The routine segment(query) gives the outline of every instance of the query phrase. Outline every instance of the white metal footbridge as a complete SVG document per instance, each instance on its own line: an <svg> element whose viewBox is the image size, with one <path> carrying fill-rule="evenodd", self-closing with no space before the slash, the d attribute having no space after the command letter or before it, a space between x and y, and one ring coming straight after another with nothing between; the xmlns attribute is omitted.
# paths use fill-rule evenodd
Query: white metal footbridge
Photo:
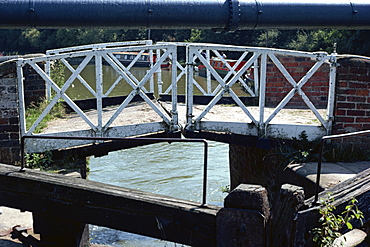
<svg viewBox="0 0 370 247"><path fill-rule="evenodd" d="M21 136L35 135L38 125L58 102L63 101L75 112L76 117L83 121L87 127L71 126L69 131L58 131L50 133L38 133L42 135L101 137L130 137L159 132L168 132L181 130L201 132L227 133L250 136L257 136L271 138L289 138L296 137L305 130L311 140L330 133L332 125L336 68L336 54L316 53L252 47L191 43L153 43L148 40L142 41L96 44L52 50L47 51L45 56L27 59L18 59L17 64L20 109ZM48 106L30 127L26 129L23 72L26 66L31 66L46 83L49 101ZM289 124L273 121L289 104L293 98L302 100L304 106L315 119L314 124ZM160 120L142 123L118 125L112 124L120 118L125 118L125 111L131 104L135 97L140 97L146 105ZM326 99L326 109L320 109L306 92L306 85L323 66L330 68L324 71L327 80L322 82L328 90L321 92ZM96 111L95 116L79 106L68 94L75 83L80 83L89 91L96 102ZM28 139L26 143L27 150L33 152L60 148L88 143L92 141L64 141L59 140L43 142L42 140ZM285 96L272 107L266 107L266 99L271 96L268 86L270 68L275 68L277 75L286 84L281 84L281 91L286 91ZM103 102L120 85L124 85L131 90L122 94L122 101L112 111L110 116L106 117ZM283 61L287 57L309 59L313 63L307 71L301 71L298 80L293 70L286 67ZM222 115L217 116L213 110L225 96L233 101L233 106L221 106L230 109L229 120L224 120ZM63 65L70 75L66 77L62 83L53 80L50 71L56 62ZM131 71L144 55L149 57L150 62L144 73L138 76ZM149 95L170 96L170 103L166 109ZM105 73L107 65L114 70L116 75L115 80L107 83ZM83 72L88 65L94 65L94 75L92 80L87 80ZM205 96L210 99L207 105L199 106L194 103L194 97ZM129 64L124 65L115 54L129 54L133 56ZM180 107L178 90L185 87L186 103ZM255 97L258 104L252 107L244 103L243 97ZM162 76L165 64L170 77L165 80ZM219 61L224 72L221 74L213 62ZM200 77L198 70L203 66L205 77ZM185 54L180 54L178 47L185 47ZM230 110L235 108L239 109L235 114ZM246 81L246 75L254 79ZM213 118L207 118L207 114L213 114ZM74 59L79 64L71 64ZM292 115L293 120L297 115Z"/></svg>

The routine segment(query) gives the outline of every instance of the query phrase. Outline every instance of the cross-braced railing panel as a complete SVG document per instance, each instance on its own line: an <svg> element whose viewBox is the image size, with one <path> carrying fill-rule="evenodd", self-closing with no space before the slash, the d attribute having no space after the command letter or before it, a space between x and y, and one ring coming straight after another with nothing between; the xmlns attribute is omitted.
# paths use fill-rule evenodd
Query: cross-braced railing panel
<svg viewBox="0 0 370 247"><path fill-rule="evenodd" d="M318 122L313 131L315 135L321 135L323 131L330 132L333 109L333 99L335 76L336 55L329 55L323 52L319 53L312 53L263 48L228 46L221 46L201 44L189 44L187 61L199 60L203 73L218 84L213 88L202 89L205 95L207 90L213 97L207 106L198 114L194 116L193 106L194 88L201 88L195 78L196 64L189 62L187 84L188 89L187 102L187 130L203 130L246 134L259 133L259 135L269 135L269 129L280 134L276 126L272 126L271 121L294 99L299 98L304 106L310 110ZM233 131L232 127L228 128L216 122L203 120L211 110L225 95L231 97L237 106L242 110L249 120L242 124L250 126L242 131L238 124L227 123L228 127L235 125L237 130ZM326 78L325 86L327 92L320 92L322 98L327 98L326 105L326 116L322 116L322 111L315 106L315 100L310 99L311 92L307 93L307 82L313 79L315 73ZM270 103L272 75L278 75L281 82L285 81L284 90L290 88L286 93L276 104L272 111L266 111L266 102ZM243 103L240 96L233 88L238 82L251 96L259 96L259 110L257 114L252 114L249 107ZM299 68L299 74L292 71L280 60L286 57L294 57L308 68L306 72ZM320 70L330 63L330 70ZM232 56L232 60L226 58L225 53ZM218 66L215 61L219 62L223 67ZM300 63L291 63L298 67ZM224 68L222 72L217 68Z"/></svg>
<svg viewBox="0 0 370 247"><path fill-rule="evenodd" d="M142 124L142 130L135 124L135 128L131 128L131 133L121 133L121 136L131 136L145 134L145 129L150 133L161 131L178 130L177 102L176 87L174 84L173 97L173 102L171 110L171 116L168 114L148 96L148 92L154 92L152 84L154 75L160 68L163 63L168 59L177 59L176 46L168 44L168 45L142 45L119 47L101 47L82 50L80 46L76 51L68 52L67 49L61 52L43 57L28 59L22 59L18 61L18 68L19 78L22 78L22 68L26 65L31 66L46 83L51 89L50 99L48 104L41 114L28 130L25 126L24 111L21 120L23 128L22 135L33 135L37 127L55 105L61 100L63 101L79 116L92 132L87 132L93 136L105 136L110 133L118 134L111 129L116 127L111 125L120 116L125 108L131 103L135 96L139 96L160 117L162 124L152 123ZM68 90L77 82L81 84L92 96L96 101L96 114L95 121L82 109L80 108L68 94ZM115 89L120 84L125 84L128 91L124 96L123 100L110 117L103 120L103 99L110 96ZM50 62L59 61L70 74L61 85L52 80L49 68L45 71L42 65L45 64L50 65ZM150 54L150 65L143 71L145 72L140 78L131 72L131 68L144 57L144 55ZM104 77L103 65L111 67L117 76L114 82L106 86L106 81ZM82 73L87 66L92 64L94 67L94 81L92 82L85 79ZM119 59L117 54L124 56L131 55L130 60L126 64ZM155 61L152 54L158 49L163 50L162 54L156 56ZM174 82L176 78L176 66L174 63L172 77ZM23 91L19 96L20 103L24 106ZM23 81L19 79L19 85L22 89ZM154 125L158 127L155 131ZM137 132L133 134L132 129ZM120 130L122 126L118 126Z"/></svg>
<svg viewBox="0 0 370 247"><path fill-rule="evenodd" d="M233 87L235 83L240 83L245 92L242 93L245 95L249 95L254 97L258 94L250 84L251 81L253 85L253 76L249 77L252 72L252 68L251 64L245 64L250 57L250 52L230 50L228 46L216 47L203 44L198 44L197 47L199 47L192 55L188 56L188 60L187 65L194 66L194 71L197 71L200 77L193 77L192 82L194 91L199 91L201 95L209 96L213 96L220 92L223 83L233 80L228 86L229 88ZM233 58L226 58L225 53L233 51ZM189 45L189 49L193 49L194 45ZM201 80L203 76L206 78L206 81ZM257 90L258 86L256 86Z"/></svg>
<svg viewBox="0 0 370 247"><path fill-rule="evenodd" d="M179 87L180 80L185 77L186 71L186 66L183 66L178 60L173 58L171 54L169 56L162 65L162 69L172 69L172 64L175 64L177 77L176 75L176 78L175 83L172 83L172 78L170 78L170 81L165 83L163 80L162 74L162 70L158 70L157 73L157 83L156 81L158 88L158 95L168 95L172 94L172 90L176 90L177 91ZM166 51L157 48L156 55L159 55ZM161 42L157 44L169 44L171 43L165 42ZM173 88L173 85L176 85L176 89ZM176 43L177 48L179 44Z"/></svg>

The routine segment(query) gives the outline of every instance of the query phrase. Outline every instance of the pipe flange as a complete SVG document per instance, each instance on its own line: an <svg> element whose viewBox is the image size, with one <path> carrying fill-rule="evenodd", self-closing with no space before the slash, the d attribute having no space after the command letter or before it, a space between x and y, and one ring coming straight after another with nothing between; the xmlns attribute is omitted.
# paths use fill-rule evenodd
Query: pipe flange
<svg viewBox="0 0 370 247"><path fill-rule="evenodd" d="M228 22L225 28L225 31L235 31L238 29L240 21L240 17L241 13L239 1L237 0L228 0L229 8L229 13Z"/></svg>

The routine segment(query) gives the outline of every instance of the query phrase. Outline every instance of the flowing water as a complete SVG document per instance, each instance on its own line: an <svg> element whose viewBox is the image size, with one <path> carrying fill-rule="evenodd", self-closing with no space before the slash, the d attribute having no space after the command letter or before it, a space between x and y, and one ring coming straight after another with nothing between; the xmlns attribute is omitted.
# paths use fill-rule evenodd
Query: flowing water
<svg viewBox="0 0 370 247"><path fill-rule="evenodd" d="M203 143L161 143L112 152L106 156L90 159L90 170L89 179L95 181L174 197L194 201L201 202L203 185ZM228 145L216 142L209 142L208 163L208 176L207 203L222 206L225 195L221 189L229 185ZM179 244L171 243L155 239L96 226L90 226L90 231L92 243L122 246L150 247L155 246L183 246ZM73 100L90 98L93 96L80 81L75 80L67 91L68 96ZM117 82L118 73L108 66L103 66L103 93L107 92L113 83ZM93 65L88 65L80 74L95 91L95 69ZM109 96L119 96L129 94L133 88L121 79ZM170 84L171 71L162 69L163 93ZM139 80L144 77L148 68L138 68L134 67L129 71ZM178 94L185 94L185 75L178 83ZM206 79L195 74L195 80L206 89ZM158 81L158 74L154 75L155 86ZM212 80L212 89L216 87L218 83ZM200 94L199 90L194 86L194 94ZM66 70L66 78L70 77L70 72ZM236 90L242 91L240 86L235 86ZM156 85L154 94L158 93ZM149 91L149 85L145 86Z"/></svg>
<svg viewBox="0 0 370 247"><path fill-rule="evenodd" d="M192 201L201 202L202 198L203 174L203 144L199 143L160 143L113 152L106 156L90 159L90 171L89 180L130 188ZM222 206L224 197L227 195L221 189L230 184L229 179L228 144L216 142L209 142L208 163L208 176L207 203ZM155 246L161 247L168 246L183 246L180 244L170 243L165 241L96 226L91 226L90 231L92 243L116 246L148 247Z"/></svg>

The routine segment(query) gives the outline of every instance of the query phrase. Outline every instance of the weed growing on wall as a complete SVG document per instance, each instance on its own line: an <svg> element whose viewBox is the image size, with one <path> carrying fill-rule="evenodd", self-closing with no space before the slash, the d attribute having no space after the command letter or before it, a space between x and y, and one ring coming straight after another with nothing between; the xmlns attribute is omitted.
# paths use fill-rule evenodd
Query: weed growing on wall
<svg viewBox="0 0 370 247"><path fill-rule="evenodd" d="M353 220L358 220L362 224L363 213L359 210L356 204L357 200L353 197L345 208L343 212L339 214L334 213L336 207L332 204L334 200L329 193L327 198L320 198L320 207L319 212L321 216L319 220L321 226L312 230L313 236L313 241L317 243L321 247L329 247L333 246L334 240L342 235L344 230L348 229L349 230L353 230Z"/></svg>
<svg viewBox="0 0 370 247"><path fill-rule="evenodd" d="M26 128L29 129L38 118L48 105L50 103L45 99L40 102L36 104L35 103L31 103L31 104L26 110ZM37 127L34 132L34 133L38 133L42 132L43 129L47 127L47 122L48 122L53 119L61 117L65 115L65 110L64 105L60 102L58 103L57 103L45 117Z"/></svg>
<svg viewBox="0 0 370 247"><path fill-rule="evenodd" d="M50 103L45 99L44 99L37 103L32 102L26 110L26 128L29 129L38 118L48 105ZM54 106L37 127L33 133L40 133L43 129L47 127L47 122L53 119L61 117L65 115L65 107L61 101ZM50 76L53 81L60 87L64 84L65 76L64 72L66 67L60 62L55 62L51 64ZM52 90L52 97L55 96L55 91Z"/></svg>
<svg viewBox="0 0 370 247"><path fill-rule="evenodd" d="M36 153L26 154L25 159L25 167L28 168L37 168L44 169L51 165L51 164L53 161L52 157L52 153L51 151L47 151L43 153Z"/></svg>
<svg viewBox="0 0 370 247"><path fill-rule="evenodd" d="M293 138L290 143L282 143L279 148L279 152L283 159L287 161L287 163L303 163L307 162L316 161L318 157L319 140L315 141L309 141L307 134L304 130L297 138Z"/></svg>
<svg viewBox="0 0 370 247"><path fill-rule="evenodd" d="M285 160L287 164L295 163L318 162L318 157L320 140L309 141L307 134L304 130L298 138L294 138L290 141L281 143L277 149L277 153ZM349 143L326 143L324 147L322 161L327 162L346 162L365 161L370 160L370 150L365 148L363 149L357 147L353 144Z"/></svg>

